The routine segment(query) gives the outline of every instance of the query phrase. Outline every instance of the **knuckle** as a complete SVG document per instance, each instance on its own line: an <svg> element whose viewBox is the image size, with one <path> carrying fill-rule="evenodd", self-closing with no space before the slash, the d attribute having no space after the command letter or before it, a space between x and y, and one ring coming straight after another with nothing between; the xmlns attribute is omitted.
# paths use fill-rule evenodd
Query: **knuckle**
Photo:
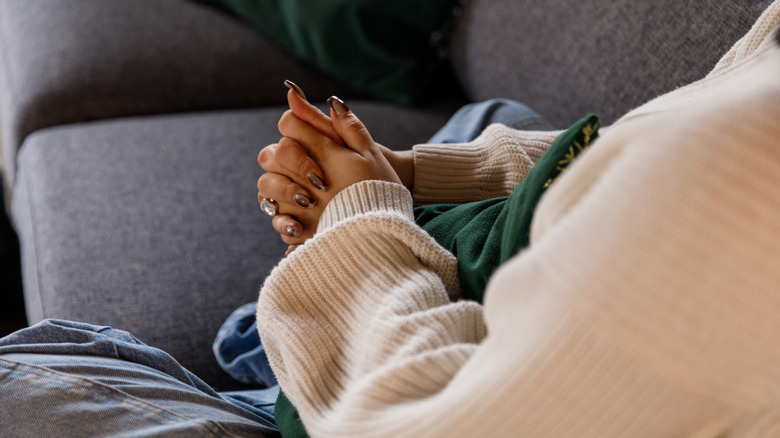
<svg viewBox="0 0 780 438"><path fill-rule="evenodd" d="M274 144L264 147L266 148L261 149L258 155L258 164L264 169L269 166L273 159L275 152L275 145Z"/></svg>
<svg viewBox="0 0 780 438"><path fill-rule="evenodd" d="M290 110L286 110L282 115L279 120L277 126L280 132L284 131L286 126L290 123L291 119L294 115L292 111Z"/></svg>
<svg viewBox="0 0 780 438"><path fill-rule="evenodd" d="M295 196L299 194L306 194L297 184L292 182L289 182L285 184L283 191L286 199L294 203L295 203Z"/></svg>
<svg viewBox="0 0 780 438"><path fill-rule="evenodd" d="M296 177L303 178L316 167L313 161L304 148L299 145L296 141L285 138L280 141L276 157L277 162L282 166L294 172Z"/></svg>
<svg viewBox="0 0 780 438"><path fill-rule="evenodd" d="M295 153L295 151L298 147L297 143L293 140L287 137L282 137L284 138L280 139L277 145L277 150L276 152L277 160L282 160L291 155Z"/></svg>
<svg viewBox="0 0 780 438"><path fill-rule="evenodd" d="M350 131L359 131L363 129L365 129L363 124L360 120L353 116L346 119L344 123L345 123L344 128Z"/></svg>
<svg viewBox="0 0 780 438"><path fill-rule="evenodd" d="M269 173L265 173L259 177L257 185L257 188L259 192L266 193L268 188L269 188L269 184L271 177Z"/></svg>
<svg viewBox="0 0 780 438"><path fill-rule="evenodd" d="M298 156L293 168L296 172L297 175L305 180L306 176L309 172L314 170L313 162L309 156L303 154Z"/></svg>
<svg viewBox="0 0 780 438"><path fill-rule="evenodd" d="M356 131L365 130L366 128L364 124L358 117L351 113L343 119L344 127L349 130Z"/></svg>

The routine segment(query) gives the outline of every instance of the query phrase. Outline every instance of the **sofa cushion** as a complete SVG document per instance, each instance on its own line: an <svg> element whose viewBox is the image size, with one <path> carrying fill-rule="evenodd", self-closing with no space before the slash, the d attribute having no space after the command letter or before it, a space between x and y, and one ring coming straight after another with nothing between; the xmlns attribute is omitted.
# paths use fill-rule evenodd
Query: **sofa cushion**
<svg viewBox="0 0 780 438"><path fill-rule="evenodd" d="M206 6L183 0L162 1L152 0L0 0L0 99L3 121L3 144L8 181L13 181L16 150L28 134L38 129L61 124L126 116L185 111L248 107L284 103L284 93L278 93L284 79L292 79L304 86L310 97L325 99L328 95L347 93L345 89L289 56L249 27Z"/></svg>
<svg viewBox="0 0 780 438"><path fill-rule="evenodd" d="M111 326L131 332L148 344L167 350L186 367L220 389L231 387L229 378L219 370L210 348L220 324L238 306L255 300L263 280L287 249L257 204L256 180L262 172L255 160L261 147L278 140L277 122L283 108L122 119L51 128L31 134L21 150L12 213L22 246L26 306L30 324L45 318L60 318ZM446 120L447 114L403 110L389 105L350 103L378 139L393 139L389 144L410 146L431 136Z"/></svg>
<svg viewBox="0 0 780 438"><path fill-rule="evenodd" d="M683 2L676 0L638 1L630 0L603 1L561 0L553 3L522 0L468 0L453 39L452 59L455 71L470 98L476 100L498 97L512 98L531 106L558 127L568 126L584 114L597 113L606 126L627 111L656 96L707 75L719 59L752 25L771 0L742 0L732 1L710 0Z"/></svg>

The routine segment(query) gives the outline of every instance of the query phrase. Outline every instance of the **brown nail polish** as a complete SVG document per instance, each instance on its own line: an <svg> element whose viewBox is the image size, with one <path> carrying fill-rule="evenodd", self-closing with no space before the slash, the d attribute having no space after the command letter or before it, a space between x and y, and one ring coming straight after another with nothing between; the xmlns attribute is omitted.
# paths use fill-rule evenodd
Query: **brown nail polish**
<svg viewBox="0 0 780 438"><path fill-rule="evenodd" d="M294 197L294 201L300 206L306 208L314 208L315 201L307 196L302 194L296 194Z"/></svg>
<svg viewBox="0 0 780 438"><path fill-rule="evenodd" d="M291 225L286 228L286 233L291 237L299 237L300 233L297 226Z"/></svg>
<svg viewBox="0 0 780 438"><path fill-rule="evenodd" d="M316 174L312 172L311 172L307 174L307 178L310 183L316 188L321 191L326 191L328 187L320 177Z"/></svg>
<svg viewBox="0 0 780 438"><path fill-rule="evenodd" d="M342 100L335 96L331 96L327 101L330 107L339 115L343 114L350 111L349 107L345 104Z"/></svg>
<svg viewBox="0 0 780 438"><path fill-rule="evenodd" d="M291 89L295 91L303 100L307 101L307 99L304 92L303 91L298 85L293 82L289 80L284 80L284 85L289 89Z"/></svg>

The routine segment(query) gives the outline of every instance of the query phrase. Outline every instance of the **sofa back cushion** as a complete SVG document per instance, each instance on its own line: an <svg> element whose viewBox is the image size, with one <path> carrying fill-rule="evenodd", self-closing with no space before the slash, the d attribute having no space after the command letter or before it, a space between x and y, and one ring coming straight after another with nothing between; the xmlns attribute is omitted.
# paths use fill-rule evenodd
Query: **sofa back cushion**
<svg viewBox="0 0 780 438"><path fill-rule="evenodd" d="M607 2L596 0L558 0L550 2L538 2L527 0L468 0L453 40L452 61L456 74L468 97L473 100L501 97L516 99L533 107L557 126L567 126L589 112L596 112L605 123L610 123L627 111L658 95L703 77L714 67L718 60L753 24L772 0L703 0L691 1L669 0L616 0Z"/></svg>

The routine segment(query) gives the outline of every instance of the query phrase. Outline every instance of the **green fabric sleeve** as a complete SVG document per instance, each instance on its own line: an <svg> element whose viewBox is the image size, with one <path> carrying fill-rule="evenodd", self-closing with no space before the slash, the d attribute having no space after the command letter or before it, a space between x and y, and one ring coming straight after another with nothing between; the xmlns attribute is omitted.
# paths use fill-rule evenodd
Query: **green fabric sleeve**
<svg viewBox="0 0 780 438"><path fill-rule="evenodd" d="M495 270L503 263L529 244L530 230L535 208L544 192L583 149L598 137L599 119L594 115L588 115L577 122L558 137L525 178L513 191L510 196L457 205L447 204L437 204L422 206L415 209L415 221L440 244L456 256L458 264L462 298L482 302L485 286Z"/></svg>
<svg viewBox="0 0 780 438"><path fill-rule="evenodd" d="M283 438L307 438L309 437L300 418L297 410L281 390L280 390L274 409L274 414L277 426Z"/></svg>

